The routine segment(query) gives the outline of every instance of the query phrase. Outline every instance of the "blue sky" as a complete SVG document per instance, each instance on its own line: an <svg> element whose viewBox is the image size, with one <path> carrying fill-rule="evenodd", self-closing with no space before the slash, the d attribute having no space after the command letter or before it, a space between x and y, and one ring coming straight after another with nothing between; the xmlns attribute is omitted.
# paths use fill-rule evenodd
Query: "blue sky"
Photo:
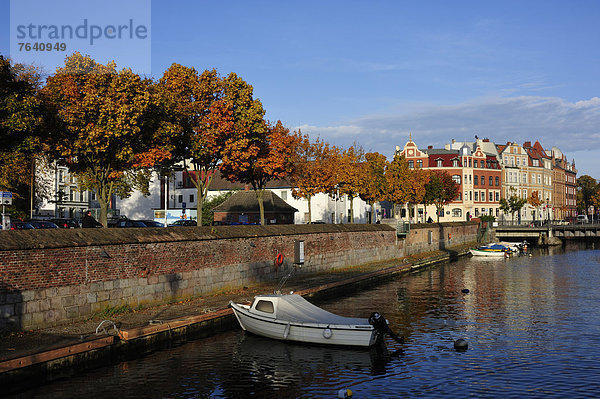
<svg viewBox="0 0 600 399"><path fill-rule="evenodd" d="M151 1L151 65L142 65L143 72L158 78L171 63L175 62L202 70L215 67L222 76L234 71L255 87L255 96L262 101L270 120L281 120L287 126L343 147L358 143L368 151L377 151L391 157L396 145L403 146L411 133L417 145L440 147L454 139L471 140L477 135L499 143L539 140L546 149L556 145L570 160L574 158L579 172L600 179L600 37L596 28L600 17L600 2L596 1L360 1L188 1ZM0 0L0 53L9 54L9 0ZM129 66L127 59L122 48L113 57L120 67ZM93 10L93 15L119 15L119 7L106 7L104 11ZM101 53L97 59L106 63L112 54ZM146 51L135 57L142 60Z"/></svg>

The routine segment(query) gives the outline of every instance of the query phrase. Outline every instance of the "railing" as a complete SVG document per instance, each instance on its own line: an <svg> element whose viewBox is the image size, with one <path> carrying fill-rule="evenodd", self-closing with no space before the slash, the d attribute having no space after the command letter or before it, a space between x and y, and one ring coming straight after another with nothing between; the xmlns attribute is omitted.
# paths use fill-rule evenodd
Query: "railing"
<svg viewBox="0 0 600 399"><path fill-rule="evenodd" d="M406 237L410 231L410 224L409 222L399 221L397 223L397 236L402 237Z"/></svg>

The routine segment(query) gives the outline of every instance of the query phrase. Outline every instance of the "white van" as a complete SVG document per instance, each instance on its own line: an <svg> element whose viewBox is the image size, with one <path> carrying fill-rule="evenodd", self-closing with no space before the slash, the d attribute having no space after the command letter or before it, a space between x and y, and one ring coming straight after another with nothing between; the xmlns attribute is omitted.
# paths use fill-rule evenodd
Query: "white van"
<svg viewBox="0 0 600 399"><path fill-rule="evenodd" d="M588 219L587 215L583 214L584 215L578 215L577 217L577 221L578 225L579 223L583 224L584 223L588 223Z"/></svg>

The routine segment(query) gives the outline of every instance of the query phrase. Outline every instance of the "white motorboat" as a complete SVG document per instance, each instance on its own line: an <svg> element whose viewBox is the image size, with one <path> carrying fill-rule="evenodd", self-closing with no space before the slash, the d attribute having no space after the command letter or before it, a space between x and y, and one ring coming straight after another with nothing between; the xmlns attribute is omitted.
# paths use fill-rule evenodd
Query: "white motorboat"
<svg viewBox="0 0 600 399"><path fill-rule="evenodd" d="M368 347L373 345L386 333L398 341L403 342L389 328L386 320L377 312L372 313L369 319L345 317L331 313L312 304L299 295L295 294L272 294L256 296L251 305L237 304L231 301L229 302L242 329L258 335L274 339L319 344Z"/></svg>
<svg viewBox="0 0 600 399"><path fill-rule="evenodd" d="M469 250L473 256L498 257L508 257L511 253L511 249L505 245L497 244L488 244L490 245L482 246Z"/></svg>

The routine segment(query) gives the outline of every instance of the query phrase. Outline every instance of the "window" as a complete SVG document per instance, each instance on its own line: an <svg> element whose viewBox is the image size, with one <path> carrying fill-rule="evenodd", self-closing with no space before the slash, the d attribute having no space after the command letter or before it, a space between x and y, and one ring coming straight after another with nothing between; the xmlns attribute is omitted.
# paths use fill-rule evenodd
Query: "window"
<svg viewBox="0 0 600 399"><path fill-rule="evenodd" d="M182 203L183 201L183 196L184 195L180 194L178 196L178 203Z"/></svg>
<svg viewBox="0 0 600 399"><path fill-rule="evenodd" d="M489 215L493 215L493 208L489 208Z"/></svg>
<svg viewBox="0 0 600 399"><path fill-rule="evenodd" d="M194 198L195 198L193 194L190 194L189 197L189 201L190 203L194 203Z"/></svg>
<svg viewBox="0 0 600 399"><path fill-rule="evenodd" d="M472 197L472 193L473 192L469 191L469 200L470 200L474 199Z"/></svg>
<svg viewBox="0 0 600 399"><path fill-rule="evenodd" d="M474 177L474 185L478 185L478 177L476 174Z"/></svg>
<svg viewBox="0 0 600 399"><path fill-rule="evenodd" d="M472 160L469 158L468 164L469 162L469 167L472 167Z"/></svg>
<svg viewBox="0 0 600 399"><path fill-rule="evenodd" d="M498 202L499 202L500 198L500 192L498 191L496 191L495 196L495 201Z"/></svg>
<svg viewBox="0 0 600 399"><path fill-rule="evenodd" d="M423 166L423 161L421 160L417 160L417 166L418 168L422 168Z"/></svg>
<svg viewBox="0 0 600 399"><path fill-rule="evenodd" d="M460 192L459 191L457 200L460 201L462 200L462 192Z"/></svg>
<svg viewBox="0 0 600 399"><path fill-rule="evenodd" d="M481 201L484 202L485 202L486 194L485 196L485 191L482 191L481 194Z"/></svg>
<svg viewBox="0 0 600 399"><path fill-rule="evenodd" d="M409 168L413 169L414 167L414 162L413 160L409 160L408 163Z"/></svg>
<svg viewBox="0 0 600 399"><path fill-rule="evenodd" d="M496 208L496 217L499 217L499 208Z"/></svg>
<svg viewBox="0 0 600 399"><path fill-rule="evenodd" d="M496 176L495 179L495 186L499 186L499 176Z"/></svg>
<svg viewBox="0 0 600 399"><path fill-rule="evenodd" d="M262 312L269 313L274 313L274 310L273 303L269 301L261 300L257 303L257 304L255 308L260 311Z"/></svg>
<svg viewBox="0 0 600 399"><path fill-rule="evenodd" d="M281 191L280 194L281 199L285 201L287 201L287 191Z"/></svg>
<svg viewBox="0 0 600 399"><path fill-rule="evenodd" d="M461 176L459 175L453 175L452 178L453 181L458 184L461 184Z"/></svg>
<svg viewBox="0 0 600 399"><path fill-rule="evenodd" d="M537 177L537 183L538 185L541 184L541 174L538 174Z"/></svg>
<svg viewBox="0 0 600 399"><path fill-rule="evenodd" d="M522 182L525 184L527 184L527 173L523 173L522 176Z"/></svg>
<svg viewBox="0 0 600 399"><path fill-rule="evenodd" d="M452 216L455 217L462 217L462 210L459 208L454 208L452 211Z"/></svg>
<svg viewBox="0 0 600 399"><path fill-rule="evenodd" d="M535 159L533 161L533 166L539 167L539 160Z"/></svg>
<svg viewBox="0 0 600 399"><path fill-rule="evenodd" d="M489 186L493 186L493 176L489 176Z"/></svg>
<svg viewBox="0 0 600 399"><path fill-rule="evenodd" d="M479 216L479 208L475 208L475 215L476 217Z"/></svg>
<svg viewBox="0 0 600 399"><path fill-rule="evenodd" d="M481 176L481 185L484 186L485 184L485 176Z"/></svg>
<svg viewBox="0 0 600 399"><path fill-rule="evenodd" d="M440 159L438 159L437 162L437 167L441 167L443 166L442 162L444 162Z"/></svg>
<svg viewBox="0 0 600 399"><path fill-rule="evenodd" d="M453 159L452 163L453 167L458 167L458 161L457 159Z"/></svg>
<svg viewBox="0 0 600 399"><path fill-rule="evenodd" d="M475 191L474 194L474 200L476 201L480 200L478 199L479 193L480 192Z"/></svg>

